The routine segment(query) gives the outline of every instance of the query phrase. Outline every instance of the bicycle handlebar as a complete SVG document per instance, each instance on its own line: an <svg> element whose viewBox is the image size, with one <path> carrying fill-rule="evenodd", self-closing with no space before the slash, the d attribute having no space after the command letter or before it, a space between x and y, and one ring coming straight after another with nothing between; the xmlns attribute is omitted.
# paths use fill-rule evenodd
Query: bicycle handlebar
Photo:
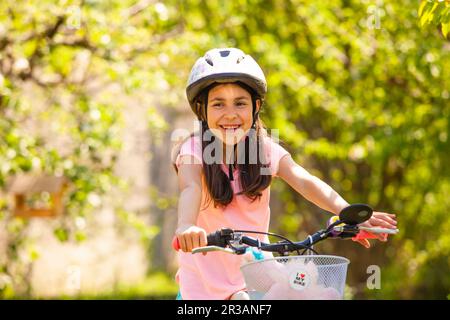
<svg viewBox="0 0 450 320"><path fill-rule="evenodd" d="M394 234L398 232L398 229L387 229L375 227L370 228L357 225L371 218L373 210L368 206L364 204L354 204L345 208L340 212L339 217L334 217L330 220L331 224L325 230L320 230L309 236L304 241L294 242L280 236L285 240L275 243L266 243L262 242L258 239L243 235L243 233L259 233L261 232L243 231L241 230L237 231L227 228L221 229L207 235L207 247L225 248L230 247L235 253L240 254L245 253L245 247L236 247L231 244L245 245L259 248L261 250L273 252L277 252L283 255L290 252L311 248L315 244L329 237L338 238L351 238L355 236L362 230L368 231L372 233L379 233ZM177 252L181 247L177 237L175 236L172 242L172 246Z"/></svg>
<svg viewBox="0 0 450 320"><path fill-rule="evenodd" d="M239 239L239 243L258 248L265 251L282 253L295 251L301 249L307 249L312 245L328 237L330 233L325 230L321 230L307 237L309 238L299 242L295 242L283 241L271 244L263 242L255 238L243 235ZM224 248L228 245L228 241L232 240L235 234L234 230L228 229L222 229L207 235L207 246L215 246ZM178 239L175 235L172 242L172 246L177 252L180 248ZM236 253L244 253L244 251Z"/></svg>

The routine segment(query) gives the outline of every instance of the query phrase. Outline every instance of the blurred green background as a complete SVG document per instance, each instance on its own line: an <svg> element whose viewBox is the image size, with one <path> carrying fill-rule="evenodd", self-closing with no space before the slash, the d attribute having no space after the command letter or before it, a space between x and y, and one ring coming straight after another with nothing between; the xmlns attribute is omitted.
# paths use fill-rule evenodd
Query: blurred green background
<svg viewBox="0 0 450 320"><path fill-rule="evenodd" d="M180 126L192 131L190 111L185 96L185 85L190 69L197 58L213 47L238 47L258 60L267 77L269 89L266 104L261 116L268 128L279 130L281 140L299 164L329 184L349 202L367 202L377 210L396 214L401 232L386 243L374 243L370 251L350 241L332 241L316 246L321 253L350 257L347 298L364 299L448 299L450 295L450 185L449 174L450 82L449 1L371 1L373 0L309 1L241 0L237 1L67 0L14 1L2 0L0 8L0 298L173 299L176 293L174 256L169 244L176 224L177 195L176 176L170 165L171 133ZM55 218L16 218L10 201L9 179L22 173L66 176L71 186L64 199L64 214ZM276 179L272 187L272 230L297 239L322 227L329 216L296 194L288 185ZM122 249L101 235L97 225L104 207L112 212L111 223L105 225L118 237L132 241L144 255L138 263L133 256L122 257L128 246ZM116 274L94 289L82 283L91 281L124 261L130 264L113 270L141 270L132 278ZM110 264L97 266L103 258L90 258L91 264L83 264L97 243L118 249L104 249L105 256L118 258ZM381 289L369 290L366 285L369 265L381 266ZM62 275L52 291L42 289L52 267L59 263ZM73 252L72 259L77 268L68 270L62 257L55 263L51 248ZM126 150L127 133L137 120L142 126L130 140L132 146ZM143 169L132 174L133 161L144 161ZM73 290L67 290L67 281L75 283ZM148 180L138 184L139 176L148 176Z"/></svg>

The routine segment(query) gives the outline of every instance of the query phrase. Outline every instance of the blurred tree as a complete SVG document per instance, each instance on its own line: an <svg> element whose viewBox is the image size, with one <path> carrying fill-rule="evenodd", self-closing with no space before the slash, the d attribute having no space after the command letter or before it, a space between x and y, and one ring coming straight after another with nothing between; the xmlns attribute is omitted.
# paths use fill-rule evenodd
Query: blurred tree
<svg viewBox="0 0 450 320"><path fill-rule="evenodd" d="M66 213L55 228L55 236L62 241L83 241L86 236L75 222L77 218L84 217L101 204L102 196L111 192L114 186L123 186L123 182L112 173L121 145L118 134L122 124L121 115L123 99L117 99L122 95L131 95L135 89L155 83L155 75L141 68L142 61L150 65L157 63L158 56L152 49L152 44L161 43L171 34L165 34L164 30L169 29L153 7L146 19L139 18L139 13L151 5L151 1L143 1L137 5L132 1L38 1L18 2L9 0L0 2L0 187L4 187L9 176L24 172L42 172L69 177L72 188L67 200ZM13 218L7 208L6 199L0 201L1 216L8 230L6 260L0 263L0 296L29 295L31 291L25 284L29 284L30 264L38 256L32 248L32 243L25 238L28 221L19 221ZM155 235L156 229L147 227L132 213L119 210L118 219L137 229L146 241ZM25 252L27 259L20 259L20 252ZM143 37L148 39L147 44L141 41Z"/></svg>

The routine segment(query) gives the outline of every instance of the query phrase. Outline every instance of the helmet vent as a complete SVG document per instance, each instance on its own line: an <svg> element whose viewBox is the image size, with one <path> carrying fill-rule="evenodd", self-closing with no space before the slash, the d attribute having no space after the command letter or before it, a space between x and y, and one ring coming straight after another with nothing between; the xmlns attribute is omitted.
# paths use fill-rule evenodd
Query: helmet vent
<svg viewBox="0 0 450 320"><path fill-rule="evenodd" d="M205 59L208 64L212 66L213 66L213 63L211 59L209 58L211 57L206 57Z"/></svg>
<svg viewBox="0 0 450 320"><path fill-rule="evenodd" d="M226 57L230 54L230 50L224 50L220 51L221 58L222 57Z"/></svg>

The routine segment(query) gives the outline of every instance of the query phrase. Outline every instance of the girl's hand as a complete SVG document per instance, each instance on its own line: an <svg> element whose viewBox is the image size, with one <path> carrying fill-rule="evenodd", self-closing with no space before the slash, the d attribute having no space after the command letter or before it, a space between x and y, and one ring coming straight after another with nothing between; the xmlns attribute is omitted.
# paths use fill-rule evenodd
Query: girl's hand
<svg viewBox="0 0 450 320"><path fill-rule="evenodd" d="M373 212L372 217L367 221L359 225L366 227L378 227L390 229L397 229L397 223L395 214L390 214L382 212ZM388 234L384 233L377 234L371 233L366 231L370 238L374 238L379 240L386 243ZM367 238L360 239L354 238L352 240L357 242L367 248L370 248L370 244Z"/></svg>
<svg viewBox="0 0 450 320"><path fill-rule="evenodd" d="M175 233L178 239L180 247L183 252L191 252L194 248L206 246L207 244L207 240L206 231L203 229L194 225L182 225L178 227Z"/></svg>

